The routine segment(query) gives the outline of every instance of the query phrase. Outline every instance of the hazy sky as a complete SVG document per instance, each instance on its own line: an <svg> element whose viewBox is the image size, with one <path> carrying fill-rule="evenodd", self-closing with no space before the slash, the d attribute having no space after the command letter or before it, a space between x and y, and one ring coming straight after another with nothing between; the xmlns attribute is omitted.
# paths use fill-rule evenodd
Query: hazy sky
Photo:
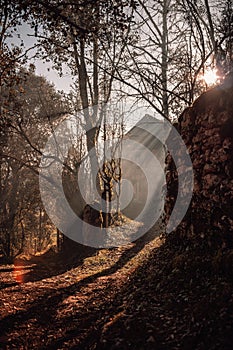
<svg viewBox="0 0 233 350"><path fill-rule="evenodd" d="M30 63L34 63L36 68L36 74L45 76L48 80L54 83L57 89L66 91L67 93L70 89L70 85L72 84L72 80L71 75L67 73L65 77L61 77L58 75L56 70L52 69L52 63L50 62L44 62L40 59L36 58L31 58L29 62ZM15 37L10 40L16 44L20 44L20 39L18 39L17 34L20 34L21 39L24 41L25 46L26 50L32 47L36 44L36 40L33 36L29 36L34 34L34 31L26 24L22 24L19 28L18 26L18 31L15 33ZM33 50L29 52L29 57L31 57L35 54L35 50Z"/></svg>

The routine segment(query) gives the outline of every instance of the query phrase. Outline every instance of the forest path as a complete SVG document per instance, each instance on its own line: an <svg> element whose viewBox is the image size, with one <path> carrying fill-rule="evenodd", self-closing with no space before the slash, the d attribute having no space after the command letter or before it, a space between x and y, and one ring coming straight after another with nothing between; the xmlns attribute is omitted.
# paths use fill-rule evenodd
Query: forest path
<svg viewBox="0 0 233 350"><path fill-rule="evenodd" d="M176 235L169 236L165 242L158 238L158 231L153 229L136 243L132 243L124 247L98 251L81 260L64 273L58 274L59 267L50 261L49 272L50 277L43 279L46 260L43 261L41 275L39 266L30 266L30 261L20 270L20 266L6 265L0 267L0 349L32 349L124 350L132 349L137 350L232 350L233 338L233 299L232 248L227 254L219 255L219 245L210 246L210 241L198 237L177 239ZM25 283L19 283L24 272L31 269L38 274L37 280Z"/></svg>
<svg viewBox="0 0 233 350"><path fill-rule="evenodd" d="M34 258L29 261L17 261L15 265L7 265L0 267L0 349L68 349L72 348L79 349L97 348L96 339L104 346L104 339L101 334L105 332L109 325L125 313L119 311L126 302L124 295L127 291L130 280L135 272L148 258L153 250L159 246L161 242L156 232L152 229L147 235L135 243L119 248L99 250L93 255L82 260L79 265L61 274L56 275L56 266L51 258L43 261ZM42 275L46 267L51 275L54 268L54 276L43 279L38 278L23 284L26 275Z"/></svg>

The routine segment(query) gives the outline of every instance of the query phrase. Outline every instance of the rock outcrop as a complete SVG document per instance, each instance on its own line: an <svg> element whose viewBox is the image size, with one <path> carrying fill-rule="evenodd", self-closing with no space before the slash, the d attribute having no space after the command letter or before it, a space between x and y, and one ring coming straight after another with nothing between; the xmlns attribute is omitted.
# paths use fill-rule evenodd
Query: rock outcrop
<svg viewBox="0 0 233 350"><path fill-rule="evenodd" d="M232 237L233 229L233 78L230 74L223 84L207 91L200 96L194 103L192 107L186 109L179 119L177 127L187 147L193 164L194 176L194 188L192 200L190 207L183 221L178 228L176 234L181 237L193 237L198 235L203 238L207 238L213 245L213 241L220 239L222 247L227 245L233 249L233 241ZM167 176L168 195L167 197L166 212L168 216L172 211L177 193L178 184L177 179L177 173L172 160L168 155Z"/></svg>

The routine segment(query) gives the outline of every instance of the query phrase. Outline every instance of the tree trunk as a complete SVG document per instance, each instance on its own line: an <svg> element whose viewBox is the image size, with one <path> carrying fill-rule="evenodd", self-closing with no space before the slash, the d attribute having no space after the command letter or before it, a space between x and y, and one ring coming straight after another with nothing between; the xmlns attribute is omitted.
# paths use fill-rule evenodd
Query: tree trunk
<svg viewBox="0 0 233 350"><path fill-rule="evenodd" d="M168 104L167 81L168 61L168 36L167 19L169 4L170 0L164 0L163 5L163 19L162 30L162 41L161 45L162 49L162 67L161 65L162 71L162 90L163 88L162 97L162 103L163 113L168 119L169 109Z"/></svg>

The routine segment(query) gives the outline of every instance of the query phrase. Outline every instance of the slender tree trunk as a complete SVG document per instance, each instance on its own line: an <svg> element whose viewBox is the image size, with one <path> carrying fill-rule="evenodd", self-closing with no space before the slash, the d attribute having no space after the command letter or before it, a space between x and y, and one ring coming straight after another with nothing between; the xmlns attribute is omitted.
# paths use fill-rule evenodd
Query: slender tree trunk
<svg viewBox="0 0 233 350"><path fill-rule="evenodd" d="M162 41L161 45L162 49L162 85L163 93L162 91L163 111L164 115L168 118L169 111L168 100L168 95L167 91L168 89L167 82L168 62L168 36L167 19L168 11L170 0L164 0L163 3L163 14L162 35Z"/></svg>
<svg viewBox="0 0 233 350"><path fill-rule="evenodd" d="M85 58L85 40L80 38L80 56L78 53L77 44L73 35L73 47L75 56L75 60L78 72L79 89L83 111L86 124L86 141L87 149L88 153L92 151L92 157L90 157L91 171L92 175L94 174L98 171L99 167L97 149L96 149L99 132L100 127L97 122L97 108L94 107L92 113L89 108L88 89L88 83L86 67ZM97 43L95 40L94 47L95 58L94 71L94 101L98 104L98 83L97 60L98 51L97 47ZM95 180L92 176L93 186L96 187L98 192L101 193L101 185L100 180L98 175Z"/></svg>

